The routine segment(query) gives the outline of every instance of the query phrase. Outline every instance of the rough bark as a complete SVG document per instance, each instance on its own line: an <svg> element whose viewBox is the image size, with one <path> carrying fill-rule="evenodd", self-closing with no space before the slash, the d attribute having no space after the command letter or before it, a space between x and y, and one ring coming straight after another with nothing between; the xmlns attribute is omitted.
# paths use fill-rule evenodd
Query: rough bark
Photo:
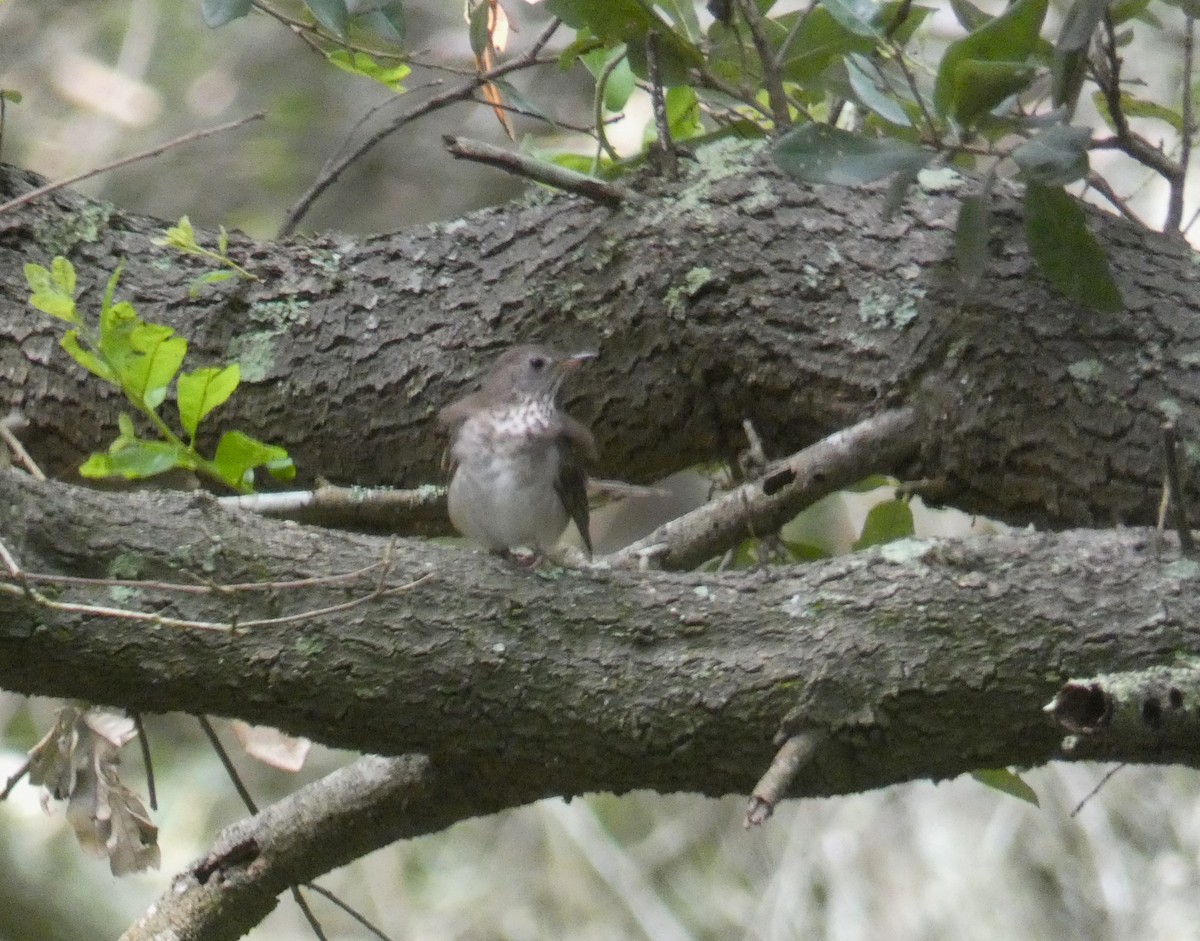
<svg viewBox="0 0 1200 941"><path fill-rule="evenodd" d="M221 414L222 421L290 447L304 474L342 483L413 485L435 479L440 444L430 432L436 408L463 392L498 348L528 338L599 345L602 357L573 407L597 429L604 474L643 480L738 448L742 418L751 418L774 455L786 454L885 405L913 404L926 416L923 453L906 472L936 481L945 500L1015 522L1030 520L1057 526L1149 522L1155 513L1161 481L1159 427L1163 414L1183 415L1187 436L1200 392L1192 374L1200 332L1192 250L1097 213L1093 221L1127 299L1127 311L1104 315L1079 308L1050 292L1024 247L1016 203L1000 199L987 275L978 292L961 297L953 271L954 193L920 191L891 221L881 217L879 193L799 186L777 171L760 148L728 144L703 150L678 184L645 177L637 183L647 197L638 207L613 210L545 194L444 225L374 239L337 236L273 245L234 238L232 253L264 279L254 284L228 282L190 299L186 285L204 266L151 244L164 225L62 193L0 219L0 336L0 394L32 418L34 451L60 474L106 440L118 404L55 349L54 325L25 306L21 263L66 252L76 263L92 300L119 258L126 259L125 291L149 317L166 319L185 331L200 362L239 358L251 383ZM5 195L30 185L10 170L0 180Z"/></svg>
<svg viewBox="0 0 1200 941"><path fill-rule="evenodd" d="M943 544L911 542L822 564L719 576L589 570L538 574L478 554L401 540L394 545L388 584L421 583L334 614L262 627L248 622L325 607L371 593L378 571L361 584L210 595L172 593L153 586L122 594L127 608L247 626L228 631L177 629L40 607L20 596L0 593L0 687L156 711L182 710L235 716L334 744L384 754L425 753L437 768L476 783L482 812L554 794L635 789L748 793L782 735L816 731L825 740L796 782L795 793L830 795L917 777L954 775L973 768L1043 763L1058 755L1063 732L1041 711L1066 680L1172 664L1199 641L1200 596L1193 590L1198 569L1144 531L1113 530L990 537ZM385 556L385 541L226 512L205 496L105 494L61 484L34 484L11 472L0 478L6 540L27 570L97 576L116 573L192 585L306 579L356 570ZM1200 764L1194 729L1197 703L1188 691L1179 713L1190 721L1153 736L1103 739L1119 758ZM112 588L67 585L58 599L113 605Z"/></svg>

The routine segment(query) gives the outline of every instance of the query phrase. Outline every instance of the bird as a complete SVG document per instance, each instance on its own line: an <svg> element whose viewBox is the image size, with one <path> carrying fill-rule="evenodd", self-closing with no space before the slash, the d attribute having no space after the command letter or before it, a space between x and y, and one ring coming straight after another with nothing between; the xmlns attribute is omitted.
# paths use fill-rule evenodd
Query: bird
<svg viewBox="0 0 1200 941"><path fill-rule="evenodd" d="M448 505L451 522L460 533L491 552L508 556L520 546L540 555L556 545L570 520L576 524L589 558L592 554L585 462L597 459L594 437L587 427L559 407L557 397L564 380L580 365L596 355L593 351L566 354L545 345L530 344L512 347L498 357L485 376L480 390L440 409L437 423L450 435Z"/></svg>

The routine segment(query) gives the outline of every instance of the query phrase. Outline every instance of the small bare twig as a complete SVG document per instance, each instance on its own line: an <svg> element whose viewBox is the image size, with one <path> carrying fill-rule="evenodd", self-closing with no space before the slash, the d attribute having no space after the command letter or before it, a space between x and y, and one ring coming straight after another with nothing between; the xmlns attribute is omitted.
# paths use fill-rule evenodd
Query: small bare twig
<svg viewBox="0 0 1200 941"><path fill-rule="evenodd" d="M1119 196L1106 178L1094 172L1090 172L1086 180L1087 186L1101 195L1125 217L1136 224L1144 228L1148 228L1143 220L1131 209L1126 200Z"/></svg>
<svg viewBox="0 0 1200 941"><path fill-rule="evenodd" d="M614 207L636 199L636 194L622 186L594 178L544 161L478 141L445 135L443 141L448 150L454 157L487 164L521 177L579 195L601 204Z"/></svg>
<svg viewBox="0 0 1200 941"><path fill-rule="evenodd" d="M1125 763L1121 763L1108 771L1099 781L1078 803L1068 816L1074 819L1111 779L1115 774L1127 766Z"/></svg>
<svg viewBox="0 0 1200 941"><path fill-rule="evenodd" d="M4 801L8 798L15 787L28 773L31 767L32 758L27 758L19 768L7 779L6 784L2 792L0 792L0 801Z"/></svg>
<svg viewBox="0 0 1200 941"><path fill-rule="evenodd" d="M1192 74L1194 69L1194 16L1188 12L1185 17L1183 44L1183 63L1180 140L1179 176L1171 181L1168 208L1164 229L1167 233L1180 233L1183 218L1185 185L1190 162L1190 155L1194 130Z"/></svg>
<svg viewBox="0 0 1200 941"><path fill-rule="evenodd" d="M390 937L381 929L352 907L345 902L332 892L315 883L305 883L305 888L323 897L338 907L358 923L382 941L393 941Z"/></svg>
<svg viewBox="0 0 1200 941"><path fill-rule="evenodd" d="M659 50L660 44L659 33L652 31L646 36L646 57L649 76L652 108L656 129L655 149L660 159L659 168L673 177L677 171L676 159L665 98L665 90L661 72L661 66Z"/></svg>
<svg viewBox="0 0 1200 941"><path fill-rule="evenodd" d="M0 423L0 438L7 444L15 459L26 468L35 479L44 482L47 478L16 436L16 432L26 427L28 423L23 414L14 408Z"/></svg>
<svg viewBox="0 0 1200 941"><path fill-rule="evenodd" d="M514 60L477 75L457 87L430 99L398 116L370 135L356 147L326 166L315 181L288 212L279 230L279 237L291 235L316 200L352 164L397 130L417 119L452 104L470 99L477 89L510 73L543 64L557 62L558 56L541 57L541 52L561 23L555 18L537 37L529 50Z"/></svg>
<svg viewBox="0 0 1200 941"><path fill-rule="evenodd" d="M1178 431L1173 421L1167 421L1162 425L1166 476L1170 491L1170 505L1173 511L1173 521L1179 537L1181 550L1184 555L1191 555L1196 551L1188 520L1188 509L1182 483L1182 475L1179 468L1178 445Z"/></svg>
<svg viewBox="0 0 1200 941"><path fill-rule="evenodd" d="M1161 175L1170 184L1172 193L1184 184L1181 166L1173 161L1160 149L1154 146L1130 128L1121 98L1121 60L1118 50L1115 25L1110 12L1104 12L1104 39L1102 43L1103 60L1093 63L1092 74L1105 99L1115 133L1115 138L1092 142L1090 149L1117 148L1133 159ZM1168 223L1167 231L1178 231L1180 219L1176 219L1173 226ZM1180 218L1182 213L1182 204L1180 204Z"/></svg>
<svg viewBox="0 0 1200 941"><path fill-rule="evenodd" d="M814 733L803 733L788 738L777 753L768 769L753 789L744 818L744 827L748 829L762 824L770 817L774 809L785 794L799 772L809 761L825 737Z"/></svg>
<svg viewBox="0 0 1200 941"><path fill-rule="evenodd" d="M596 79L593 106L597 151L594 163L598 169L601 155L606 153L613 162L619 161L619 155L607 138L603 116L605 92L613 71L626 59L627 54L623 53L607 62Z"/></svg>
<svg viewBox="0 0 1200 941"><path fill-rule="evenodd" d="M782 70L776 60L763 27L762 17L756 0L738 0L738 7L749 29L761 69L763 85L766 90L772 118L777 131L790 126L791 122L788 99L783 84Z"/></svg>
<svg viewBox="0 0 1200 941"><path fill-rule="evenodd" d="M137 733L146 780L149 806L151 810L157 811L158 807L157 802L155 778L153 769L151 753L147 736L140 712L135 711L130 714Z"/></svg>
<svg viewBox="0 0 1200 941"><path fill-rule="evenodd" d="M35 189L0 205L0 214L26 204L42 196L90 178L161 154L189 143L231 130L264 117L266 113L260 111L246 117L211 128L191 132L149 149L68 178Z"/></svg>

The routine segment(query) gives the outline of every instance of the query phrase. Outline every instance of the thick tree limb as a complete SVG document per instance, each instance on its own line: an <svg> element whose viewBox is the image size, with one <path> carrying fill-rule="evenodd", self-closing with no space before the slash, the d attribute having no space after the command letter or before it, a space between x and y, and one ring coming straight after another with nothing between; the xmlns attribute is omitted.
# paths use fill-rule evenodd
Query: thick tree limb
<svg viewBox="0 0 1200 941"><path fill-rule="evenodd" d="M427 760L419 757L384 758L364 757L221 832L208 853L176 878L154 906L125 932L122 941L147 941L168 937L182 941L216 941L240 938L274 909L279 894L399 838L437 831L464 815L453 781L436 780Z"/></svg>
<svg viewBox="0 0 1200 941"><path fill-rule="evenodd" d="M814 731L824 738L790 793L851 792L917 776L949 776L977 767L1040 764L1059 754L1060 733L1041 711L1068 678L1145 669L1200 645L1200 604L1194 564L1160 556L1155 538L1140 531L1080 532L929 543L911 541L817 565L717 576L587 570L539 575L472 553L399 540L392 555L396 579L429 578L404 594L386 595L344 614L230 633L153 629L132 621L45 610L19 597L0 595L0 687L155 711L183 710L234 716L341 746L386 754L427 753L441 772L464 775L495 798L487 810L557 794L637 788L747 794L769 764L780 737ZM309 578L362 568L383 556L383 541L228 513L207 499L169 494L117 495L29 481L12 472L0 476L0 532L27 569L93 575L134 568L144 579L229 582ZM200 620L248 620L317 608L347 595L337 582L302 592L212 594L121 593L137 607ZM1115 737L1114 758L1200 764L1195 738L1165 728L1151 737ZM103 588L71 587L72 598L112 602Z"/></svg>
<svg viewBox="0 0 1200 941"><path fill-rule="evenodd" d="M641 206L614 211L544 194L454 223L387 237L333 237L272 246L234 237L229 252L267 279L261 284L226 283L195 299L187 287L203 264L152 245L164 223L123 214L61 191L0 220L0 397L31 418L30 451L51 476L68 475L89 450L106 446L121 406L56 349L59 327L26 307L22 265L66 251L76 263L90 303L121 256L127 260L123 289L147 316L182 328L200 365L235 357L243 364L244 387L221 410L222 423L289 446L307 482L317 475L341 484L411 487L435 481L442 444L431 431L435 410L465 391L500 345L538 337L568 345L599 340L601 358L570 406L597 431L605 476L643 480L734 451L743 418L753 421L773 457L791 453L886 406L915 405L935 421L910 472L945 482L944 499L1016 523L1033 520L1060 526L1153 521L1161 482L1159 427L1165 410L1179 415L1182 437L1193 437L1200 396L1187 363L1198 309L1193 251L1100 214L1096 228L1129 304L1121 315L1096 315L1052 295L1027 255L1016 202L998 198L991 260L977 295L962 301L952 273L955 194L917 192L910 208L887 222L873 193L796 186L753 147L725 144L700 150L677 184L643 178ZM15 195L33 182L11 171L0 177L0 192ZM1200 507L1194 480L1189 504Z"/></svg>

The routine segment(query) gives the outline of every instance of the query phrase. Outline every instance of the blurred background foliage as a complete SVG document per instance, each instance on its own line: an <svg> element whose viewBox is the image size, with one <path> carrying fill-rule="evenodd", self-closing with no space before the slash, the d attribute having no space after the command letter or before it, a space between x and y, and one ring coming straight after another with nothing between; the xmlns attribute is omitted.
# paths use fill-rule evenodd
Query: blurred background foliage
<svg viewBox="0 0 1200 941"><path fill-rule="evenodd" d="M442 834L389 847L321 880L397 939L764 939L1114 939L1200 939L1200 778L1189 769L1126 768L1076 815L1070 813L1105 774L1104 767L1054 765L1026 774L1042 805L1036 808L965 779L938 784L922 782L834 800L787 802L762 830L743 831L744 794L719 800L644 794L551 802L461 824ZM367 111L379 105L378 120L410 105L375 82L338 72L273 20L254 14L213 32L201 23L199 3L158 0L9 1L0 5L0 88L20 91L23 101L8 105L0 158L57 180L195 129L264 109L266 121L88 181L80 189L131 210L272 236L285 212ZM159 782L162 871L114 880L104 861L83 857L62 817L45 817L35 789L20 784L0 813L0 941L113 937L141 913L221 827L245 813L193 719L170 715L146 719ZM447 218L512 197L523 185L493 170L447 159L440 134L459 133L503 144L504 133L487 107L467 103L410 125L358 162L317 204L302 228L372 233ZM472 69L472 55L460 3L407 3L408 45L424 60ZM8 777L52 722L56 704L0 694L0 776ZM523 95L564 119L587 120L591 80L550 65L512 79ZM860 534L867 505L823 502L787 536L823 551L844 551ZM263 805L350 759L347 754L317 748L302 773L288 776L242 757L224 733L254 795ZM1166 32L1127 51L1151 99L1179 85L1177 35ZM1144 170L1103 153L1142 213L1161 207L1163 186ZM308 937L309 928L286 899L253 936L261 939ZM312 901L331 938L368 938L365 930L318 898ZM405 87L431 94L456 77L435 69L416 67ZM507 11L527 38L548 20L539 8L512 2ZM644 107L629 112L622 149L640 145L647 118ZM954 21L947 5L930 18L923 41L935 46ZM917 515L918 532L957 531L971 521ZM127 747L123 778L140 791L137 751ZM515 117L517 137L546 126Z"/></svg>

